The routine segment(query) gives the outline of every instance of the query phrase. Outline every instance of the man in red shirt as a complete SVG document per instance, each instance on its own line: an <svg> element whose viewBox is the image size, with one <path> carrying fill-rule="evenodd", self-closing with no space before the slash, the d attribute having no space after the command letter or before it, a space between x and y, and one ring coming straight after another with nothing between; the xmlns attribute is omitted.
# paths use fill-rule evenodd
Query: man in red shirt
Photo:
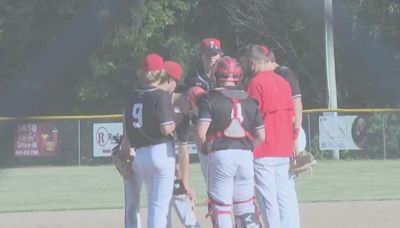
<svg viewBox="0 0 400 228"><path fill-rule="evenodd" d="M305 133L302 127L302 113L303 109L302 100L302 96L298 76L288 67L280 65L276 62L274 53L266 46L262 46L264 51L264 54L270 59L273 64L274 72L280 75L289 82L292 92L292 97L294 104L294 112L295 116L294 121L294 137L295 141L294 141L296 153L304 152L305 147Z"/></svg>
<svg viewBox="0 0 400 228"><path fill-rule="evenodd" d="M263 221L270 228L295 228L300 227L297 221L298 211L297 197L295 191L294 180L289 174L290 159L294 153L293 147L294 139L293 129L294 111L294 107L290 85L284 78L273 72L274 68L274 64L264 53L262 46L258 45L252 45L247 47L241 60L243 65L251 72L252 76L248 84L248 94L257 100L264 123L265 127L265 141L254 149L254 159L256 191L257 201L263 216Z"/></svg>

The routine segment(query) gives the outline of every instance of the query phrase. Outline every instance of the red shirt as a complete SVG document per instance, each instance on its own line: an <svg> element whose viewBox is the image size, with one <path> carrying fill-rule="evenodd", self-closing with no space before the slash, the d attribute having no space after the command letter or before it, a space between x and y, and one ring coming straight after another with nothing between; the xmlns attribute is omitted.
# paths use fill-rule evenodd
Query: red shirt
<svg viewBox="0 0 400 228"><path fill-rule="evenodd" d="M256 147L254 151L254 155L256 158L265 157L288 157L293 155L293 129L294 107L290 85L285 79L272 71L261 71L254 76L249 82L247 90L249 95L257 100L264 123L265 127L265 141Z"/></svg>

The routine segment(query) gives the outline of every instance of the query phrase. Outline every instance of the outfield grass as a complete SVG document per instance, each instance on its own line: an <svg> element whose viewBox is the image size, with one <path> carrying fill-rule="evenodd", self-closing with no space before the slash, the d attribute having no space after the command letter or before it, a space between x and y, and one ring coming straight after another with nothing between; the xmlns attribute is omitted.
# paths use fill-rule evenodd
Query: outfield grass
<svg viewBox="0 0 400 228"><path fill-rule="evenodd" d="M51 210L118 208L123 208L123 182L116 170L111 166L96 166L92 167L44 167L0 169L0 212ZM318 163L312 172L306 172L300 175L297 181L297 188L300 202L320 201L343 201L366 200L400 200L400 161L396 160L390 161L328 161ZM205 199L204 183L198 164L192 164L191 169L191 183L197 194L198 198L197 204L202 204ZM145 194L142 194L142 205L145 206Z"/></svg>

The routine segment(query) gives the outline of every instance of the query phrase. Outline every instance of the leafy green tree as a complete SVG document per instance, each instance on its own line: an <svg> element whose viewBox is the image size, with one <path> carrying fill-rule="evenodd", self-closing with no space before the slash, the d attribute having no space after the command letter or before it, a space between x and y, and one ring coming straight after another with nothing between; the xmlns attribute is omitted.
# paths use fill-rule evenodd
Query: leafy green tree
<svg viewBox="0 0 400 228"><path fill-rule="evenodd" d="M141 65L142 58L148 53L152 52L159 53L166 58L180 62L184 67L185 72L188 72L188 67L196 57L196 47L192 44L190 35L186 31L186 27L190 21L190 13L197 5L197 1L192 1L174 0L172 1L138 1L135 5L130 8L126 19L121 21L114 31L110 32L104 40L101 46L91 58L90 63L91 73L83 83L79 89L79 97L81 101L81 112L88 113L102 113L119 112L123 105L124 100L138 83L135 72Z"/></svg>

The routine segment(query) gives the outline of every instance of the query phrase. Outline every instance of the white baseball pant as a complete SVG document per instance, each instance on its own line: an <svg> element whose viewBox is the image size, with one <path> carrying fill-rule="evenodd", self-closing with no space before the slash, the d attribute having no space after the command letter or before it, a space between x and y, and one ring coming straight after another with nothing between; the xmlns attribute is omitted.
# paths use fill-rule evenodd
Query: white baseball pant
<svg viewBox="0 0 400 228"><path fill-rule="evenodd" d="M289 174L290 157L265 157L263 158L256 158L254 161L255 179L256 187L256 196L258 205L261 212L264 224L268 224L268 228L299 228L299 212L297 196L295 189L295 184L294 177Z"/></svg>
<svg viewBox="0 0 400 228"><path fill-rule="evenodd" d="M138 177L140 176L136 175L134 177L130 179L124 178L124 182L125 202L125 228L141 228L140 209L140 193L143 182L144 181Z"/></svg>
<svg viewBox="0 0 400 228"><path fill-rule="evenodd" d="M250 150L241 150L233 149L231 150L221 150L209 153L208 156L208 169L210 174L208 178L208 194L212 203L210 209L211 216L215 215L214 220L216 224L216 227L225 228L233 228L231 213L233 204L235 217L248 213L255 213L255 206L252 200L254 196L254 180L253 155ZM233 202L242 202L236 204Z"/></svg>
<svg viewBox="0 0 400 228"><path fill-rule="evenodd" d="M165 228L167 225L167 217L170 203L173 191L173 187L175 176L175 155L173 146L171 142L164 143L136 149L136 155L134 161L134 170L135 174L142 178L146 186L148 201L148 209L147 228Z"/></svg>

